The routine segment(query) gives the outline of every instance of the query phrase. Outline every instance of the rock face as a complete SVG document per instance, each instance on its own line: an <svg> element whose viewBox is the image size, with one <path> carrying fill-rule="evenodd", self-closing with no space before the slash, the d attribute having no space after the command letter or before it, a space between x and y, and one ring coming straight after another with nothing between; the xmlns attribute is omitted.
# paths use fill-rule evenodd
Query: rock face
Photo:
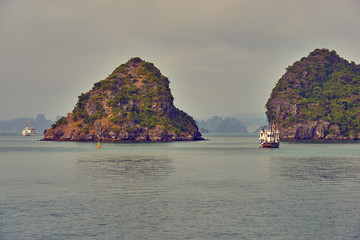
<svg viewBox="0 0 360 240"><path fill-rule="evenodd" d="M287 68L286 72L276 84L266 105L266 114L269 121L276 124L280 131L281 139L295 140L298 139L330 139L335 140L360 139L360 66L346 60L338 56L335 51L330 51L326 49L316 49L308 55Z"/></svg>
<svg viewBox="0 0 360 240"><path fill-rule="evenodd" d="M169 87L169 79L163 76L160 72L152 63L146 62L138 58L132 58L127 63L119 66L105 80L95 83L93 88L89 91L80 95L79 100L72 112L58 120L51 128L44 131L44 136L43 140L62 141L110 141L114 142L129 141L180 141L203 140L194 119L173 105L173 99Z"/></svg>

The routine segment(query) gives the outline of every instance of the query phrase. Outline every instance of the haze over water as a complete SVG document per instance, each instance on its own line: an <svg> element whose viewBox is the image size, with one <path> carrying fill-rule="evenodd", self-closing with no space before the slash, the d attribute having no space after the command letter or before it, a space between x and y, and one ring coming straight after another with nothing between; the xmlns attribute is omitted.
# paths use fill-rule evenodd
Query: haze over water
<svg viewBox="0 0 360 240"><path fill-rule="evenodd" d="M36 141L41 137L0 136L0 239L360 239L360 168L359 143L306 144L281 143L280 149L258 149L257 135L204 135L210 140L197 142L103 144L101 149L96 149L96 143L48 142Z"/></svg>

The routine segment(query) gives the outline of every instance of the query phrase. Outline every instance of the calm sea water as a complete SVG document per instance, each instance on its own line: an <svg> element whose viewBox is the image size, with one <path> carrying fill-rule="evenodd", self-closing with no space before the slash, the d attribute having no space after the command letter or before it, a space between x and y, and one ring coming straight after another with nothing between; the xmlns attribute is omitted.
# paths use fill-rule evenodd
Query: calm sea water
<svg viewBox="0 0 360 240"><path fill-rule="evenodd" d="M101 149L96 149L96 143L47 142L37 141L40 137L0 136L0 239L213 239L360 239L360 142L343 144L300 144L282 143L279 149L258 149L257 136L241 135L206 135L209 141L193 142L118 144L103 143Z"/></svg>

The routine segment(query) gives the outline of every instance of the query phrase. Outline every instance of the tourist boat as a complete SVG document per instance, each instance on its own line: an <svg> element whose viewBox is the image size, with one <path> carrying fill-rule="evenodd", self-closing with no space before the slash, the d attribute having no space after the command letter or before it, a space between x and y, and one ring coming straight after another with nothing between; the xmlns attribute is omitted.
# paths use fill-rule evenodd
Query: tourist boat
<svg viewBox="0 0 360 240"><path fill-rule="evenodd" d="M34 136L36 135L36 131L34 127L31 127L27 124L25 128L23 129L22 134L24 136Z"/></svg>
<svg viewBox="0 0 360 240"><path fill-rule="evenodd" d="M276 130L275 125L274 123L271 128L268 129L264 129L267 127L262 127L259 133L259 147L262 148L279 148L280 140L280 135L278 130Z"/></svg>

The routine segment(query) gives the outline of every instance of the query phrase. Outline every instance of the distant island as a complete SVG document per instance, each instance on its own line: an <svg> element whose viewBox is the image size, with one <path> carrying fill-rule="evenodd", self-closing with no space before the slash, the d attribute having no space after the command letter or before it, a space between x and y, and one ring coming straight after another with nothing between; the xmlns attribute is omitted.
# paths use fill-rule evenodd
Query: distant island
<svg viewBox="0 0 360 240"><path fill-rule="evenodd" d="M337 52L326 49L316 49L308 55L287 68L286 73L281 77L272 91L271 95L266 104L266 115L270 122L276 124L280 132L281 138L286 140L309 139L346 140L360 139L360 65L348 61L338 56Z"/></svg>
<svg viewBox="0 0 360 240"><path fill-rule="evenodd" d="M0 120L0 133L5 134L21 134L22 131L26 125L27 124L35 128L37 132L38 135L42 135L43 131L51 126L53 122L45 117L44 114L38 114L35 119L33 118L27 118L23 117L19 118L16 118L12 120Z"/></svg>
<svg viewBox="0 0 360 240"><path fill-rule="evenodd" d="M199 121L198 125L200 129L201 132L206 133L248 133L248 131L246 127L242 122L237 119L233 118L228 118L230 117L224 118L216 116L215 116L207 120L205 120Z"/></svg>
<svg viewBox="0 0 360 240"><path fill-rule="evenodd" d="M170 90L168 78L162 75L160 71L152 64L137 57L131 59L126 63L121 65L117 68L105 79L94 84L93 88L89 91L80 95L77 103L73 110L65 117L60 118L52 127L44 131L44 136L43 140L54 141L107 141L111 142L132 141L182 141L203 140L202 136L195 121L189 115L175 107L173 103L173 97Z"/></svg>

